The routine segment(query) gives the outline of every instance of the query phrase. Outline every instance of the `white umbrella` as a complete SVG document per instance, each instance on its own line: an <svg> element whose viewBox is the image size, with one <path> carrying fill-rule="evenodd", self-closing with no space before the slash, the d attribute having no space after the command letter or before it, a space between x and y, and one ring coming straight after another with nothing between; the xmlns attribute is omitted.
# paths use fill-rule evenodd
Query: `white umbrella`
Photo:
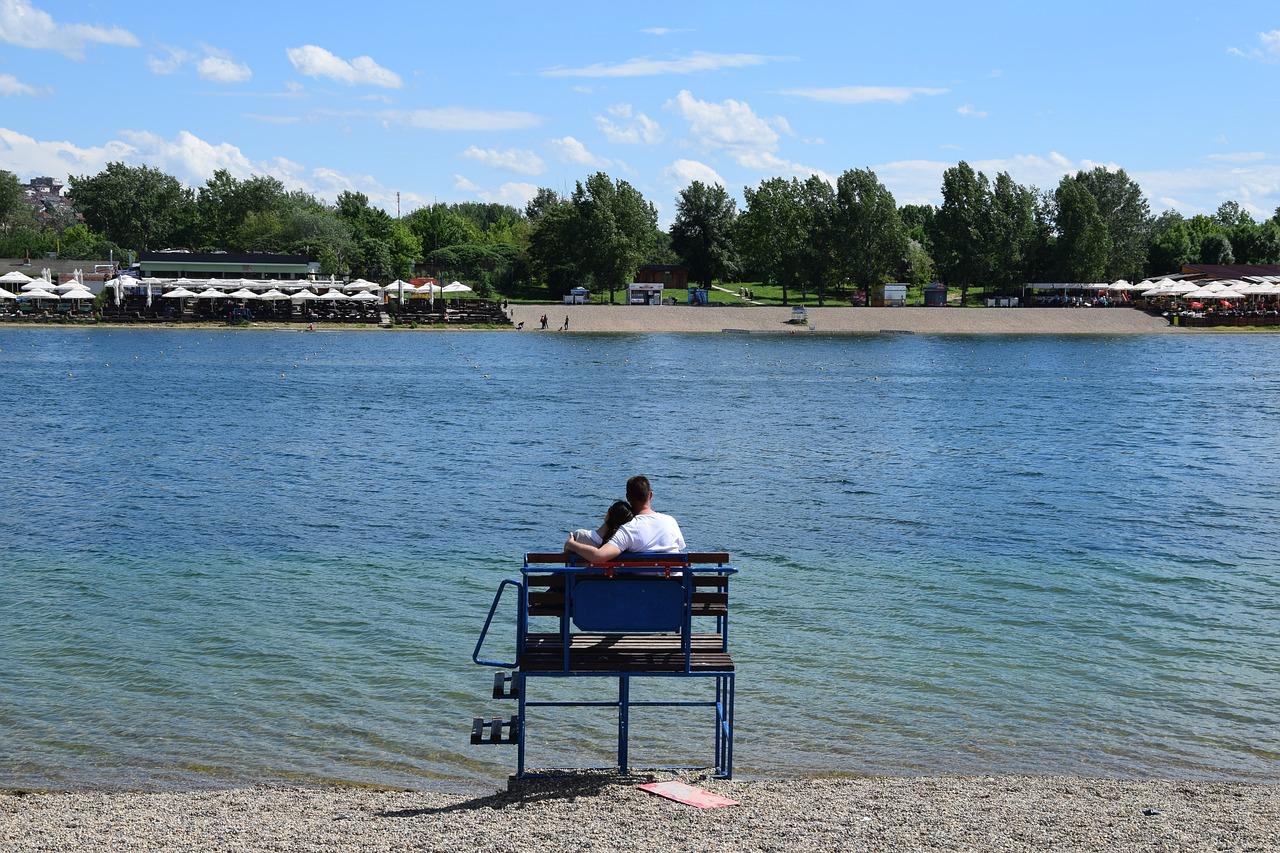
<svg viewBox="0 0 1280 853"><path fill-rule="evenodd" d="M19 270L14 270L0 276L0 284L25 284L33 280Z"/></svg>
<svg viewBox="0 0 1280 853"><path fill-rule="evenodd" d="M402 288L409 289L413 289L414 286L410 283L397 278L396 280L386 285L379 287L383 292L398 291Z"/></svg>
<svg viewBox="0 0 1280 853"><path fill-rule="evenodd" d="M160 298L193 298L197 296L197 294L183 287L178 287L178 288L162 294Z"/></svg>
<svg viewBox="0 0 1280 853"><path fill-rule="evenodd" d="M241 288L226 295L230 298L253 300L260 299L259 295L245 288Z"/></svg>
<svg viewBox="0 0 1280 853"><path fill-rule="evenodd" d="M209 288L195 295L197 299L213 299L226 298L227 294L214 288Z"/></svg>
<svg viewBox="0 0 1280 853"><path fill-rule="evenodd" d="M27 283L23 284L20 289L25 292L27 291L42 290L50 291L54 289L50 281L42 278L29 279Z"/></svg>
<svg viewBox="0 0 1280 853"><path fill-rule="evenodd" d="M257 296L258 299L270 301L287 300L291 298L289 295L282 292L277 289L273 288Z"/></svg>
<svg viewBox="0 0 1280 853"><path fill-rule="evenodd" d="M344 285L342 289L347 292L353 292L375 290L379 289L378 285L363 279L356 279Z"/></svg>
<svg viewBox="0 0 1280 853"><path fill-rule="evenodd" d="M417 292L432 295L437 295L441 293L441 289L439 285L429 283L425 283L417 288Z"/></svg>
<svg viewBox="0 0 1280 853"><path fill-rule="evenodd" d="M1127 280L1119 279L1107 288L1112 291L1124 291L1129 289L1130 284Z"/></svg>
<svg viewBox="0 0 1280 853"><path fill-rule="evenodd" d="M1169 295L1167 289L1157 285L1156 287L1146 290L1140 294L1144 297L1155 297Z"/></svg>
<svg viewBox="0 0 1280 853"><path fill-rule="evenodd" d="M345 301L351 298L342 293L340 290L335 289L331 289L320 295L320 298L326 300Z"/></svg>
<svg viewBox="0 0 1280 853"><path fill-rule="evenodd" d="M372 293L366 290L362 290L348 297L351 301L372 302L380 302L379 297Z"/></svg>
<svg viewBox="0 0 1280 853"><path fill-rule="evenodd" d="M86 288L82 288L76 289L61 294L61 299L68 300L95 299L95 295Z"/></svg>
<svg viewBox="0 0 1280 853"><path fill-rule="evenodd" d="M74 279L51 288L54 292L63 293L78 289L84 289L82 283Z"/></svg>
<svg viewBox="0 0 1280 853"><path fill-rule="evenodd" d="M6 299L13 300L18 298L15 294L3 288L0 288L0 299Z"/></svg>
<svg viewBox="0 0 1280 853"><path fill-rule="evenodd" d="M310 288L314 283L306 280L296 280L294 281L285 281L277 283L279 287L291 290L295 289L302 290Z"/></svg>
<svg viewBox="0 0 1280 853"><path fill-rule="evenodd" d="M1172 295L1185 295L1198 289L1197 285L1189 282L1183 281L1174 284L1163 292Z"/></svg>
<svg viewBox="0 0 1280 853"><path fill-rule="evenodd" d="M55 294L39 288L22 292L19 297L21 299L46 299L57 300L59 297Z"/></svg>
<svg viewBox="0 0 1280 853"><path fill-rule="evenodd" d="M1218 299L1238 299L1243 298L1247 295L1233 287L1229 287L1214 292L1211 298Z"/></svg>
<svg viewBox="0 0 1280 853"><path fill-rule="evenodd" d="M292 295L290 298L296 301L311 301L323 299L322 297L309 290L302 290L297 293Z"/></svg>
<svg viewBox="0 0 1280 853"><path fill-rule="evenodd" d="M454 281L448 285L444 286L442 290L443 293L450 293L473 292L472 288L457 281Z"/></svg>

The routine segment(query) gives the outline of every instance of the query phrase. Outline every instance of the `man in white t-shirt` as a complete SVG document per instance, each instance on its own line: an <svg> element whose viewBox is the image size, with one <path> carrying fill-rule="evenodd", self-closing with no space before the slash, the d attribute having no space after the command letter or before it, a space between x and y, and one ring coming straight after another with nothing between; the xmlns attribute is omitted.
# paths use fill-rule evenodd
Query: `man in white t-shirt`
<svg viewBox="0 0 1280 853"><path fill-rule="evenodd" d="M615 559L624 552L680 553L686 551L686 544L678 524L672 516L654 511L652 507L652 489L646 477L639 475L627 480L627 499L634 513L633 519L619 527L610 540L597 547L589 543L575 540L571 537L565 544L565 550L575 554L592 563L606 562Z"/></svg>

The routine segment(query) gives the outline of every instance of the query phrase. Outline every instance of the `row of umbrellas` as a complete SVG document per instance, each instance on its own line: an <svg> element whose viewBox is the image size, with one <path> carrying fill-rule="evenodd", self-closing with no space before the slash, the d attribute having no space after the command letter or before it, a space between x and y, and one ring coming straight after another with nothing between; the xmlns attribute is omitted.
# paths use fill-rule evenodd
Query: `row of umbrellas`
<svg viewBox="0 0 1280 853"><path fill-rule="evenodd" d="M1280 295L1280 277L1256 277L1248 281L1232 279L1207 283L1202 282L1174 281L1167 278L1155 283L1149 280L1136 284L1131 284L1121 279L1106 288L1110 291L1135 291L1148 298L1173 297L1189 299L1237 299L1254 296Z"/></svg>
<svg viewBox="0 0 1280 853"><path fill-rule="evenodd" d="M55 286L46 278L32 278L19 271L14 270L0 276L0 285L20 285L19 292L15 293L0 286L0 300L31 299L65 300L72 301L96 298L80 280L76 279Z"/></svg>
<svg viewBox="0 0 1280 853"><path fill-rule="evenodd" d="M383 286L363 279L358 279L342 284L332 280L328 283L305 280L262 280L246 279L232 280L215 278L199 280L185 278L171 279L144 278L139 279L123 274L115 280L121 288L149 285L190 289L200 287L215 289L238 285L241 290L267 289L290 291L303 291L328 285L330 293L357 294L363 292L373 292L435 295L472 292L472 288L457 281L444 286L425 283L417 286L399 279Z"/></svg>
<svg viewBox="0 0 1280 853"><path fill-rule="evenodd" d="M161 298L174 299L192 298L197 299L218 299L225 298L249 300L272 301L288 300L297 301L342 301L379 302L381 298L369 291L361 291L352 295L348 295L336 289L320 294L307 290L302 290L288 295L274 288L263 293L256 293L244 288L228 293L212 288L197 293L182 286L161 294Z"/></svg>

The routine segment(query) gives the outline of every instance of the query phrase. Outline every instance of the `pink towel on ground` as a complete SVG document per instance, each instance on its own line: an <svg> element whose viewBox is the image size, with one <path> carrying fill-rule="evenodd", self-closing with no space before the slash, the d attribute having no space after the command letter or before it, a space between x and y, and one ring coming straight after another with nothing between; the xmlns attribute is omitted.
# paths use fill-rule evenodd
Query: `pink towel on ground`
<svg viewBox="0 0 1280 853"><path fill-rule="evenodd" d="M688 805L701 809L722 807L738 805L737 801L726 798L709 791L695 787L679 781L667 781L663 782L649 783L637 786L642 790Z"/></svg>

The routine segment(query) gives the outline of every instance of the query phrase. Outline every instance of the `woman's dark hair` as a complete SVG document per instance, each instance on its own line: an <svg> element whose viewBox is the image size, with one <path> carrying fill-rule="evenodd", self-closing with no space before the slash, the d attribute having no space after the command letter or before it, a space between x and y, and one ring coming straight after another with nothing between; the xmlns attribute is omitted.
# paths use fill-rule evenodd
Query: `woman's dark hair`
<svg viewBox="0 0 1280 853"><path fill-rule="evenodd" d="M635 518L630 506L626 501L619 500L612 503L608 509L604 521L602 539L603 543L608 543L620 527Z"/></svg>

